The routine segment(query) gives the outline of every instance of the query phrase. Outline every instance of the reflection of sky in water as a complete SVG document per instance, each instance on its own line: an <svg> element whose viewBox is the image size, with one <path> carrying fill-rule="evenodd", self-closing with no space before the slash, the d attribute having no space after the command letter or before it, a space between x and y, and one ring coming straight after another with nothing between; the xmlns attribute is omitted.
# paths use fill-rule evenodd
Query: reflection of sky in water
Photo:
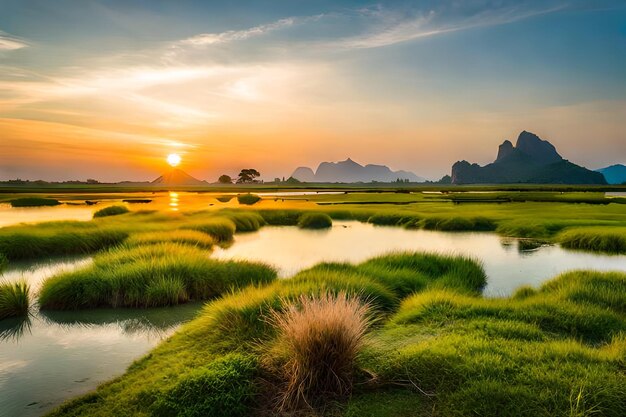
<svg viewBox="0 0 626 417"><path fill-rule="evenodd" d="M103 193L83 196L86 198L79 200L70 200L74 205L63 204L58 206L46 207L13 208L8 204L0 204L0 227L23 223L35 223L49 221L71 220L84 221L91 220L94 212L111 205L125 205L131 210L158 210L181 211L191 211L207 209L232 208L240 206L235 198L227 202L220 202L217 198L224 195L234 195L238 193L207 193L179 192L152 192L109 194ZM300 192L283 192L275 195L305 195ZM121 200L152 200L148 203L124 202ZM85 200L94 201L95 205L84 205ZM266 203L270 205L270 201L257 203L258 207ZM270 193L265 196L270 199ZM65 202L61 197L60 201Z"/></svg>
<svg viewBox="0 0 626 417"><path fill-rule="evenodd" d="M234 245L226 249L215 249L214 256L220 258L243 258L264 261L278 267L281 277L288 277L300 270L323 261L361 262L369 258L396 250L422 251L468 255L482 261L488 277L488 283L484 293L488 296L507 295L523 284L536 285L564 271L574 269L626 270L626 256L612 256L564 250L558 246L544 246L529 252L518 252L516 239L504 239L492 233L448 233L378 226L356 222L335 222L333 229L317 231L300 230L295 227L265 227L255 233L237 235Z"/></svg>
<svg viewBox="0 0 626 417"><path fill-rule="evenodd" d="M103 309L80 311L40 312L34 307L28 320L16 319L7 319L0 321L0 416L39 416L69 398L88 392L101 383L123 373L129 364L146 353L174 331L181 322L191 319L202 305L195 303L173 308L141 309ZM0 279L5 280L26 279L35 293L43 280L62 271L66 271L88 265L91 261L90 257L76 258L62 258L34 263L13 264Z"/></svg>

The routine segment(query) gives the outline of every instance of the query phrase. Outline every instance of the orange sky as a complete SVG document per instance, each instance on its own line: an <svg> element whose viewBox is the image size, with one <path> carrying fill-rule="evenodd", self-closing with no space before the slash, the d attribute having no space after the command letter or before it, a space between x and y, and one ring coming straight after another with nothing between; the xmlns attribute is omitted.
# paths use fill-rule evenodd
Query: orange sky
<svg viewBox="0 0 626 417"><path fill-rule="evenodd" d="M72 11L86 21L75 28L82 38L48 17L63 10L44 9L45 3L33 5L28 14L16 1L11 22L0 17L0 180L14 178L60 180L95 178L102 181L152 180L167 168L165 157L174 151L184 158L180 167L198 178L214 181L222 173L234 175L242 168L257 168L265 179L287 176L299 165L315 167L322 161L337 161L350 157L360 163L378 163L436 180L449 172L453 162L464 159L483 164L494 160L498 144L527 129L552 142L565 158L592 168L626 162L626 105L623 76L625 63L615 52L620 39L605 38L598 44L566 49L538 42L530 36L589 40L588 32L612 25L614 15L549 7L538 9L505 0L489 10L454 12L435 2L432 10L394 10L390 5L371 8L348 7L315 11L288 5L235 20L229 11L182 9L183 18L137 7L126 11L124 1Z"/></svg>

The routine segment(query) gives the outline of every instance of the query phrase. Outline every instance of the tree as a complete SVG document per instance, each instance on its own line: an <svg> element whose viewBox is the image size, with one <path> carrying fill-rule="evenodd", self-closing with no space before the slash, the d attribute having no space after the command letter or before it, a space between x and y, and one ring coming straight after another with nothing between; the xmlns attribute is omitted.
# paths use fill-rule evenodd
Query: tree
<svg viewBox="0 0 626 417"><path fill-rule="evenodd" d="M242 169L238 177L237 182L239 184L246 184L259 182L256 178L260 177L260 173L255 169Z"/></svg>
<svg viewBox="0 0 626 417"><path fill-rule="evenodd" d="M223 174L225 175L221 175L218 179L218 182L222 184L230 184L232 183L232 179L230 176Z"/></svg>

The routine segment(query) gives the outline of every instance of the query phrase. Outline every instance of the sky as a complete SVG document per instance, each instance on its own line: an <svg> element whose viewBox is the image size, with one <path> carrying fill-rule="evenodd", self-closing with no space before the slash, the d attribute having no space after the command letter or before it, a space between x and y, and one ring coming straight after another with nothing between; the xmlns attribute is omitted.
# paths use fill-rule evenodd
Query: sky
<svg viewBox="0 0 626 417"><path fill-rule="evenodd" d="M555 145L564 158L592 169L626 161L626 2L619 0L465 0L385 1L381 2L268 0L264 1L0 0L0 179L134 181L152 180L167 170L166 155L177 152L182 158L180 168L200 179L215 181L220 174L236 175L242 168L257 168L265 179L287 176L298 166L316 167L322 161L352 160L408 170L432 180L449 173L453 162L464 159L482 164L492 162L503 139L515 140L522 130L532 131Z"/></svg>

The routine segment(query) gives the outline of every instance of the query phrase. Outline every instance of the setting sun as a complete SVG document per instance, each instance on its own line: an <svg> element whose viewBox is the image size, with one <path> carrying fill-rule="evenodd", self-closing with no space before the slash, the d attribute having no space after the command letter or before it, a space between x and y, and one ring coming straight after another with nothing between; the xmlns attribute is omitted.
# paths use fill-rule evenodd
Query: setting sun
<svg viewBox="0 0 626 417"><path fill-rule="evenodd" d="M167 157L167 161L170 166L175 167L179 165L181 161L181 156L178 154L172 153L174 154L169 154Z"/></svg>

